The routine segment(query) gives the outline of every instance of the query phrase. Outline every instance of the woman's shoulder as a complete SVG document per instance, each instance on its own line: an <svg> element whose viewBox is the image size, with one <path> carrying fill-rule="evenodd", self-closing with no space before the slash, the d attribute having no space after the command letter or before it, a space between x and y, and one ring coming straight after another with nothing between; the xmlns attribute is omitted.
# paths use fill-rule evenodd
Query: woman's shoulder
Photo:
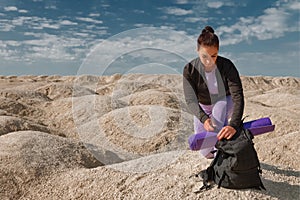
<svg viewBox="0 0 300 200"><path fill-rule="evenodd" d="M200 62L200 58L199 57L195 58L188 63L191 64L193 66L198 65Z"/></svg>
<svg viewBox="0 0 300 200"><path fill-rule="evenodd" d="M231 60L227 58L222 56L218 56L217 58L217 62L219 62L227 64L232 64L232 61Z"/></svg>
<svg viewBox="0 0 300 200"><path fill-rule="evenodd" d="M200 59L198 58L196 58L192 60L185 65L184 70L184 74L191 74L189 75L196 73L198 73L200 66L199 68Z"/></svg>
<svg viewBox="0 0 300 200"><path fill-rule="evenodd" d="M192 69L198 66L200 62L200 59L198 58L194 58L194 59L188 62L185 66L185 68L187 68L191 70Z"/></svg>
<svg viewBox="0 0 300 200"><path fill-rule="evenodd" d="M217 66L219 70L221 73L222 74L226 76L238 75L238 73L237 69L231 60L227 58L220 56L218 56L217 61Z"/></svg>
<svg viewBox="0 0 300 200"><path fill-rule="evenodd" d="M230 70L235 69L235 66L231 60L227 58L220 56L218 56L217 61L217 66L220 71L232 71Z"/></svg>

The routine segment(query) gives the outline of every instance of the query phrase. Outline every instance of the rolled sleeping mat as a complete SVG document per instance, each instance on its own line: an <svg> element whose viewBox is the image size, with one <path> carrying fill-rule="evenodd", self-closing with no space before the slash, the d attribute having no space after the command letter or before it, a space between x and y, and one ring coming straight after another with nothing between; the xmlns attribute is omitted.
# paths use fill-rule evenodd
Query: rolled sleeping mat
<svg viewBox="0 0 300 200"><path fill-rule="evenodd" d="M191 135L188 140L189 145L191 150L195 151L198 150L207 148L214 147L218 139L217 138L217 133L213 132L201 132L203 133L199 133ZM272 125L270 118L259 118L261 119L254 120L247 122L243 123L243 127L246 129L250 130L250 131L254 136L268 132L274 131L275 125Z"/></svg>
<svg viewBox="0 0 300 200"><path fill-rule="evenodd" d="M213 132L201 132L203 133L199 133L191 135L188 140L190 148L190 149L195 151L198 150L212 147L216 144L217 140L217 133Z"/></svg>
<svg viewBox="0 0 300 200"><path fill-rule="evenodd" d="M253 135L254 136L268 132L274 131L275 127L275 125L272 125L270 118L266 117L267 118L262 118L243 123L243 126L244 128L249 130Z"/></svg>

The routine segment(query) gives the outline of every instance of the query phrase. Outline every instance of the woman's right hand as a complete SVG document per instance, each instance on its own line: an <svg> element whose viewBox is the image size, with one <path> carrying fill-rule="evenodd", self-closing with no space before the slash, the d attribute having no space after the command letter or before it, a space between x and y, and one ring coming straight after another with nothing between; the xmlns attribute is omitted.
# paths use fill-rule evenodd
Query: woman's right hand
<svg viewBox="0 0 300 200"><path fill-rule="evenodd" d="M205 130L213 132L211 131L214 131L214 127L212 125L212 121L209 117L204 123L204 126Z"/></svg>

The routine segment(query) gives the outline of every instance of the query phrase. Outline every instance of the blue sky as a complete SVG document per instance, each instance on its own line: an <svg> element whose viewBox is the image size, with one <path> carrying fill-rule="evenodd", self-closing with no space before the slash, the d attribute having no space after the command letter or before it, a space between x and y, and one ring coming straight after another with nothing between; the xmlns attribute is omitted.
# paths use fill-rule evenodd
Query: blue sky
<svg viewBox="0 0 300 200"><path fill-rule="evenodd" d="M89 62L94 64L93 69L104 66L106 75L112 73L143 72L153 68L152 73L159 71L162 66L180 73L186 61L197 56L195 48L197 38L203 27L209 24L213 27L221 42L220 54L232 60L242 75L295 76L300 77L300 22L299 18L300 2L293 0L264 1L252 0L242 0L238 1L228 0L205 0L193 1L179 0L153 1L137 0L76 0L0 0L0 75L50 75L54 74L63 75L77 75ZM88 72L93 73L93 70L82 70L82 72ZM126 41L129 46L135 46L131 49L126 47ZM87 62L88 58L95 61ZM107 63L102 62L105 57Z"/></svg>

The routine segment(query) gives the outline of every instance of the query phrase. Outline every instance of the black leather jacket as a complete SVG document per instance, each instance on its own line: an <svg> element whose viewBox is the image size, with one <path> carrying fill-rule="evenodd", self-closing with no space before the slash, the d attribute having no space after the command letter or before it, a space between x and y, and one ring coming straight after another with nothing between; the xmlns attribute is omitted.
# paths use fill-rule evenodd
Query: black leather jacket
<svg viewBox="0 0 300 200"><path fill-rule="evenodd" d="M184 68L183 75L183 86L185 98L189 111L199 119L203 124L209 117L199 105L199 103L206 105L210 105L221 99L225 98L225 96L231 95L234 104L233 113L229 125L236 129L236 130L240 127L244 109L244 98L242 85L240 77L238 72L236 68L232 62L228 59L220 56L218 56L216 62L217 67L216 74L217 81L218 85L218 95L213 95L209 93L206 81L204 69L202 64L200 58L197 58L188 63Z"/></svg>

